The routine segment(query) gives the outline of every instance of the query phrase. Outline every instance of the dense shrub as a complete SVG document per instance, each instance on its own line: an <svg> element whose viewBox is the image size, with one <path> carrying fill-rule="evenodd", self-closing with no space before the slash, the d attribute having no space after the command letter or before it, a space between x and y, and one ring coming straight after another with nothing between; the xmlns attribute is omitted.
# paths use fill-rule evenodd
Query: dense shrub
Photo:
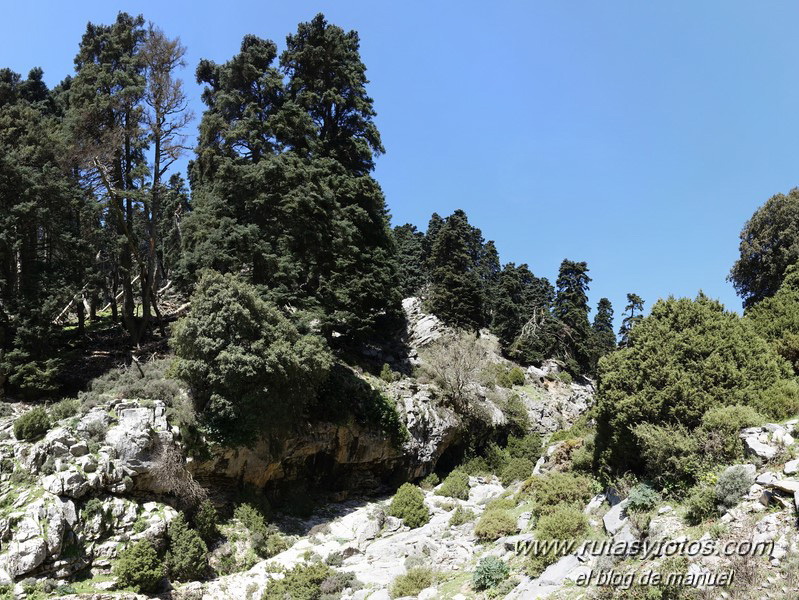
<svg viewBox="0 0 799 600"><path fill-rule="evenodd" d="M536 434L529 434L522 437L509 436L506 448L511 459L519 458L526 459L534 463L540 458L542 450L541 437Z"/></svg>
<svg viewBox="0 0 799 600"><path fill-rule="evenodd" d="M410 569L404 574L397 577L391 585L390 593L392 598L398 598L408 596L416 596L423 590L433 585L435 581L435 572L431 569L427 567L415 567Z"/></svg>
<svg viewBox="0 0 799 600"><path fill-rule="evenodd" d="M222 275L208 270L203 276L193 294L190 312L174 326L172 342L179 360L175 369L178 376L190 385L197 410L212 437L218 441L234 445L250 443L260 429L269 425L275 426L300 415L328 374L332 360L327 346L319 336L301 332L277 308L260 297L255 288L233 275Z"/></svg>
<svg viewBox="0 0 799 600"><path fill-rule="evenodd" d="M309 564L300 564L286 572L283 579L269 579L264 591L263 600L274 600L278 599L295 600L317 600L321 597L323 584L335 573L329 566L317 562Z"/></svg>
<svg viewBox="0 0 799 600"><path fill-rule="evenodd" d="M449 521L449 526L459 526L471 521L475 519L475 513L470 509L466 509L459 505L454 511Z"/></svg>
<svg viewBox="0 0 799 600"><path fill-rule="evenodd" d="M268 558L275 555L287 548L287 543L278 530L273 526L267 524L262 514L248 504L243 504L236 507L234 514L234 518L238 520L248 531L250 535L250 540L254 552L262 558Z"/></svg>
<svg viewBox="0 0 799 600"><path fill-rule="evenodd" d="M388 363L384 363L381 370L380 375L380 379L387 383L391 383L399 379L399 375L393 371Z"/></svg>
<svg viewBox="0 0 799 600"><path fill-rule="evenodd" d="M475 527L475 534L477 538L483 541L492 541L502 537L517 533L517 525L516 520L508 511L497 509L487 510L482 515Z"/></svg>
<svg viewBox="0 0 799 600"><path fill-rule="evenodd" d="M465 500L469 498L469 476L461 470L454 470L446 477L436 493L438 495Z"/></svg>
<svg viewBox="0 0 799 600"><path fill-rule="evenodd" d="M748 491L754 482L754 476L750 470L744 465L735 465L726 469L720 474L715 487L716 498L721 505L727 508L735 506Z"/></svg>
<svg viewBox="0 0 799 600"><path fill-rule="evenodd" d="M699 439L684 427L677 425L660 426L649 424L642 424L635 427L634 432L648 475L659 487L683 489L693 484L702 462Z"/></svg>
<svg viewBox="0 0 799 600"><path fill-rule="evenodd" d="M36 407L26 412L15 420L13 426L14 435L19 440L31 440L39 437L43 435L50 429L51 425L47 412L43 407Z"/></svg>
<svg viewBox="0 0 799 600"><path fill-rule="evenodd" d="M785 271L785 277L775 295L760 302L746 311L746 317L753 325L756 331L769 342L776 351L792 364L795 373L799 375L799 270L796 265L792 265Z"/></svg>
<svg viewBox="0 0 799 600"><path fill-rule="evenodd" d="M438 340L425 348L420 354L423 369L436 383L449 403L460 409L467 409L470 400L468 388L477 380L481 369L487 361L488 351L484 341L473 333L459 332L445 339Z"/></svg>
<svg viewBox="0 0 799 600"><path fill-rule="evenodd" d="M488 556L481 559L473 574L472 582L475 590L482 590L495 587L508 578L509 573L509 569L506 563L498 558L492 556Z"/></svg>
<svg viewBox="0 0 799 600"><path fill-rule="evenodd" d="M530 497L536 502L532 512L538 516L549 512L562 503L570 504L580 507L584 506L596 492L595 483L589 477L567 473L552 472L542 477L531 477L524 485L519 494L523 497Z"/></svg>
<svg viewBox="0 0 799 600"><path fill-rule="evenodd" d="M119 557L113 568L113 574L119 586L132 589L137 592L142 593L154 592L158 587L164 577L164 566L151 542L145 538L120 552Z"/></svg>
<svg viewBox="0 0 799 600"><path fill-rule="evenodd" d="M509 368L502 368L497 377L497 381L498 385L508 388L515 386L520 386L525 384L525 373L519 366L514 366Z"/></svg>
<svg viewBox="0 0 799 600"><path fill-rule="evenodd" d="M784 380L776 383L762 394L754 400L754 406L761 412L772 419L781 421L799 416L799 383L795 380Z"/></svg>
<svg viewBox="0 0 799 600"><path fill-rule="evenodd" d="M419 484L421 488L425 490L429 490L435 487L440 483L440 479L438 475L433 472L424 477Z"/></svg>
<svg viewBox="0 0 799 600"><path fill-rule="evenodd" d="M197 530L205 542L210 542L216 539L219 533L218 528L218 514L212 502L206 498L199 506L194 516L194 523Z"/></svg>
<svg viewBox="0 0 799 600"><path fill-rule="evenodd" d="M523 436L530 430L530 423L529 414L527 408L519 395L514 393L510 395L504 408L504 412L509 425L510 431L517 435Z"/></svg>
<svg viewBox="0 0 799 600"><path fill-rule="evenodd" d="M642 472L644 466L640 437L631 434L637 425L667 423L684 426L689 432L700 425L702 417L709 408L739 404L750 405L775 383L789 375L790 368L753 329L750 323L733 313L725 311L721 304L701 294L695 300L670 298L656 302L649 315L631 331L628 347L601 358L599 365L599 390L597 398L597 451L601 468Z"/></svg>
<svg viewBox="0 0 799 600"><path fill-rule="evenodd" d="M536 535L539 540L581 540L587 532L589 526L587 517L580 509L568 504L559 504L551 511L541 516L536 525Z"/></svg>
<svg viewBox="0 0 799 600"><path fill-rule="evenodd" d="M48 407L49 414L53 421L59 421L75 415L80 411L80 401L75 398L61 400L53 404Z"/></svg>
<svg viewBox="0 0 799 600"><path fill-rule="evenodd" d="M415 528L419 527L429 522L430 518L430 513L424 502L424 494L419 488L407 482L400 487L392 500L387 513L401 519L408 527Z"/></svg>
<svg viewBox="0 0 799 600"><path fill-rule="evenodd" d="M715 487L704 483L698 485L691 489L685 502L686 512L685 517L687 522L692 525L697 525L717 513L717 500Z"/></svg>
<svg viewBox="0 0 799 600"><path fill-rule="evenodd" d="M161 400L169 407L173 406L184 393L179 382L171 373L173 359L156 359L136 365L130 365L120 368L116 368L92 380L87 391L81 392L78 397L83 406L84 410L110 399L138 399Z"/></svg>
<svg viewBox="0 0 799 600"><path fill-rule="evenodd" d="M701 428L704 439L703 449L708 460L717 463L729 463L743 456L744 448L739 434L741 429L748 427L762 425L767 419L750 406L734 405L735 406L716 407L709 410L703 415Z"/></svg>
<svg viewBox="0 0 799 600"><path fill-rule="evenodd" d="M516 481L520 481L525 480L531 476L534 465L528 458L512 458L501 471L500 476L503 485L507 486Z"/></svg>
<svg viewBox="0 0 799 600"><path fill-rule="evenodd" d="M208 565L207 560L208 550L205 543L197 531L189 528L182 513L180 513L170 522L168 530L169 549L165 560L170 577L179 581L189 581L199 579L205 574Z"/></svg>
<svg viewBox="0 0 799 600"><path fill-rule="evenodd" d="M629 493L628 499L627 510L633 512L646 512L652 510L660 501L660 496L656 490L643 482L634 486Z"/></svg>

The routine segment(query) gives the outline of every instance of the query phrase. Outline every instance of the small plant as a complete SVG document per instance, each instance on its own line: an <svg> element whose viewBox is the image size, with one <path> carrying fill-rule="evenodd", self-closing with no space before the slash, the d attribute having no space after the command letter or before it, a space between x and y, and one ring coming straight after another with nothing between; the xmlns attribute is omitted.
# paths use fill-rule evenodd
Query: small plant
<svg viewBox="0 0 799 600"><path fill-rule="evenodd" d="M75 398L71 399L65 399L53 404L49 408L49 412L53 421L59 421L73 416L79 413L80 405L80 401Z"/></svg>
<svg viewBox="0 0 799 600"><path fill-rule="evenodd" d="M392 584L390 592L392 598L411 596L415 597L423 590L432 586L435 580L435 572L431 569L427 567L415 567L410 569L404 574L397 577Z"/></svg>
<svg viewBox="0 0 799 600"><path fill-rule="evenodd" d="M128 587L139 593L155 592L164 576L164 568L151 542L146 538L122 550L113 568L113 574L121 587Z"/></svg>
<svg viewBox="0 0 799 600"><path fill-rule="evenodd" d="M411 528L417 528L429 522L430 518L430 513L424 502L424 494L419 488L407 482L400 487L392 500L388 510L389 515L402 519L405 524Z"/></svg>
<svg viewBox="0 0 799 600"><path fill-rule="evenodd" d="M520 497L531 497L535 502L533 513L538 516L552 510L558 505L565 502L582 508L595 493L595 483L588 477L566 473L553 472L541 477L533 477L527 480L520 491Z"/></svg>
<svg viewBox="0 0 799 600"><path fill-rule="evenodd" d="M420 483L420 487L424 490L431 490L440 483L440 478L436 473L432 472L422 479Z"/></svg>
<svg viewBox="0 0 799 600"><path fill-rule="evenodd" d="M497 384L506 388L511 388L514 386L521 386L525 384L525 374L523 370L517 366L513 366L513 367L500 371L497 377Z"/></svg>
<svg viewBox="0 0 799 600"><path fill-rule="evenodd" d="M484 590L489 588L493 588L508 578L509 573L509 569L506 563L498 558L490 556L482 559L478 565L473 575L473 586L475 590Z"/></svg>
<svg viewBox="0 0 799 600"><path fill-rule="evenodd" d="M459 526L474 520L476 514L470 509L466 509L460 506L458 506L455 510L450 518L449 523L450 526Z"/></svg>
<svg viewBox="0 0 799 600"><path fill-rule="evenodd" d="M265 558L270 558L287 548L287 542L275 527L267 524L262 514L249 504L241 504L234 510L234 517L248 530L253 550L258 557Z"/></svg>
<svg viewBox="0 0 799 600"><path fill-rule="evenodd" d="M179 513L169 525L168 533L169 539L169 548L166 558L166 562L170 576L179 581L189 581L201 578L207 569L207 560L208 550L206 545L197 531L189 528L182 513Z"/></svg>
<svg viewBox="0 0 799 600"><path fill-rule="evenodd" d="M506 449L511 459L520 458L524 458L534 463L541 457L541 439L539 435L535 434L529 434L522 437L509 436Z"/></svg>
<svg viewBox="0 0 799 600"><path fill-rule="evenodd" d="M734 506L739 502L743 495L747 493L754 482L754 477L745 465L735 465L725 470L719 477L715 488L716 498L720 504L727 508Z"/></svg>
<svg viewBox="0 0 799 600"><path fill-rule="evenodd" d="M380 379L387 383L391 383L397 381L399 378L398 374L392 370L388 363L384 363L381 370L380 375Z"/></svg>
<svg viewBox="0 0 799 600"><path fill-rule="evenodd" d="M487 509L483 514L475 527L475 535L482 541L492 541L502 537L517 533L517 525L516 520L507 510L493 509L491 510Z"/></svg>
<svg viewBox="0 0 799 600"><path fill-rule="evenodd" d="M537 539L546 540L581 540L587 532L589 526L587 517L582 511L569 504L560 504L551 512L542 516L536 526Z"/></svg>
<svg viewBox="0 0 799 600"><path fill-rule="evenodd" d="M640 483L633 487L629 494L627 508L630 512L646 512L652 510L660 501L660 496L653 488L646 484Z"/></svg>
<svg viewBox="0 0 799 600"><path fill-rule="evenodd" d="M218 514L212 502L206 498L201 503L194 517L194 524L201 537L207 542L211 542L217 538L219 533L218 528Z"/></svg>
<svg viewBox="0 0 799 600"><path fill-rule="evenodd" d="M454 470L445 478L442 484L436 493L437 495L459 499L463 500L467 500L469 496L469 476L464 472L460 470Z"/></svg>
<svg viewBox="0 0 799 600"><path fill-rule="evenodd" d="M339 551L334 551L326 557L324 563L332 567L340 567L343 563L344 558L342 553Z"/></svg>
<svg viewBox="0 0 799 600"><path fill-rule="evenodd" d="M37 407L28 411L19 417L14 421L13 429L15 437L19 440L32 440L42 436L50 429L51 425L47 412L43 407Z"/></svg>
<svg viewBox="0 0 799 600"><path fill-rule="evenodd" d="M512 458L502 470L500 474L500 479L506 487L514 482L525 480L531 476L534 465L528 458Z"/></svg>
<svg viewBox="0 0 799 600"><path fill-rule="evenodd" d="M317 600L322 596L322 586L335 572L326 565L320 562L300 564L285 573L284 579L269 579L263 596L264 600L278 599Z"/></svg>
<svg viewBox="0 0 799 600"><path fill-rule="evenodd" d="M707 484L699 484L690 491L685 504L686 508L685 519L691 525L698 525L706 519L717 513L715 487Z"/></svg>

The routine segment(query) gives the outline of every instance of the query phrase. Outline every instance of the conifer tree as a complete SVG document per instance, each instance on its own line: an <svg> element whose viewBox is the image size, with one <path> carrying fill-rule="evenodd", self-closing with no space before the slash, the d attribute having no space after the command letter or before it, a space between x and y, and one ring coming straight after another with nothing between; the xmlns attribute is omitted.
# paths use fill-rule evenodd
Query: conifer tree
<svg viewBox="0 0 799 600"><path fill-rule="evenodd" d="M619 331L620 340L619 345L623 347L627 346L629 339L629 334L633 327L643 319L643 308L644 302L638 294L628 293L627 298L628 303L625 308L625 316L623 320L622 325Z"/></svg>
<svg viewBox="0 0 799 600"><path fill-rule="evenodd" d="M424 256L424 245L425 237L423 233L418 231L414 225L406 224L393 228L394 243L396 248L397 266L400 289L403 297L408 297L418 295L428 279Z"/></svg>
<svg viewBox="0 0 799 600"><path fill-rule="evenodd" d="M591 368L591 330L588 319L589 310L587 293L591 279L588 275L588 267L586 262L576 262L564 258L561 264L557 281L557 290L554 306L554 315L566 328L563 358L575 369L586 371Z"/></svg>
<svg viewBox="0 0 799 600"><path fill-rule="evenodd" d="M596 360L613 351L616 347L616 338L613 326L613 310L611 302L608 298L601 298L597 306L597 311L592 326L595 338L596 350Z"/></svg>

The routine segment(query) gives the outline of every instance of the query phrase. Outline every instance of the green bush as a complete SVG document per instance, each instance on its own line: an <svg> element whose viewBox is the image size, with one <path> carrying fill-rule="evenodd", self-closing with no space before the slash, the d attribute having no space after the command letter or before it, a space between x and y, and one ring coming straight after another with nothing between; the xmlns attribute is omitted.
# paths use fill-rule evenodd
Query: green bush
<svg viewBox="0 0 799 600"><path fill-rule="evenodd" d="M754 400L754 405L758 410L772 419L781 421L799 416L799 384L796 380L791 379L777 382L770 388Z"/></svg>
<svg viewBox="0 0 799 600"><path fill-rule="evenodd" d="M699 426L703 415L711 408L728 405L750 405L767 390L790 374L790 367L753 329L750 323L734 313L726 311L720 303L700 294L695 300L670 298L656 302L650 313L630 333L628 346L601 359L599 363L599 388L597 398L597 450L600 467L620 472L629 471L644 473L646 459L641 450L641 437L631 434L639 425L668 423L683 427L689 433Z"/></svg>
<svg viewBox="0 0 799 600"><path fill-rule="evenodd" d="M646 423L635 427L634 434L646 467L646 474L662 488L685 489L694 483L703 459L700 449L699 439L683 426L675 425L658 426Z"/></svg>
<svg viewBox="0 0 799 600"><path fill-rule="evenodd" d="M422 489L427 490L432 489L440 483L440 479L438 475L433 472L424 477L419 484Z"/></svg>
<svg viewBox="0 0 799 600"><path fill-rule="evenodd" d="M404 574L397 577L391 585L390 592L392 598L396 598L408 596L416 596L423 590L432 586L435 581L436 575L432 569L425 567L415 567L410 569Z"/></svg>
<svg viewBox="0 0 799 600"><path fill-rule="evenodd" d="M540 458L542 451L541 437L536 434L529 434L522 437L509 436L506 448L511 459L526 459L534 463Z"/></svg>
<svg viewBox="0 0 799 600"><path fill-rule="evenodd" d="M566 503L582 507L592 498L596 491L596 487L593 480L585 476L568 473L551 472L542 477L533 477L527 480L520 491L520 498L531 497L534 501L533 513L537 516L544 514L552 510L561 503Z"/></svg>
<svg viewBox="0 0 799 600"><path fill-rule="evenodd" d="M436 493L437 495L465 500L469 498L469 476L461 470L454 470L446 477Z"/></svg>
<svg viewBox="0 0 799 600"><path fill-rule="evenodd" d="M261 558L269 558L281 552L287 548L287 543L284 538L275 527L266 523L264 516L249 504L243 504L236 507L234 511L234 518L240 522L248 531L250 535L250 540L254 552Z"/></svg>
<svg viewBox="0 0 799 600"><path fill-rule="evenodd" d="M559 504L551 511L541 516L536 525L536 535L539 540L582 540L588 530L588 520L583 511L569 504Z"/></svg>
<svg viewBox="0 0 799 600"><path fill-rule="evenodd" d="M511 388L514 386L521 386L525 384L525 372L517 366L515 366L505 369L501 369L497 376L497 384L506 388Z"/></svg>
<svg viewBox="0 0 799 600"><path fill-rule="evenodd" d="M734 507L749 490L754 482L754 475L747 469L745 465L734 465L724 470L719 476L715 487L716 498L721 505L727 508Z"/></svg>
<svg viewBox="0 0 799 600"><path fill-rule="evenodd" d="M717 513L717 499L715 487L707 484L699 484L690 490L685 503L686 511L685 517L687 522L691 525L697 525Z"/></svg>
<svg viewBox="0 0 799 600"><path fill-rule="evenodd" d="M59 421L76 415L80 409L80 401L75 398L70 399L65 399L48 406L49 414L53 421Z"/></svg>
<svg viewBox="0 0 799 600"><path fill-rule="evenodd" d="M26 412L15 420L13 426L14 435L19 440L32 440L45 434L50 429L51 425L47 412L43 407L36 407Z"/></svg>
<svg viewBox="0 0 799 600"><path fill-rule="evenodd" d="M179 513L171 522L168 529L169 547L166 559L166 564L170 577L179 581L190 581L199 579L205 574L208 564L208 550L205 543L197 531L189 528L182 513Z"/></svg>
<svg viewBox="0 0 799 600"><path fill-rule="evenodd" d="M190 385L199 415L212 439L231 445L242 445L252 442L262 428L279 426L301 416L330 371L332 357L324 341L317 335L303 333L272 304L262 299L254 287L235 276L206 271L192 294L190 312L175 325L171 342L179 359L175 369L176 374Z"/></svg>
<svg viewBox="0 0 799 600"><path fill-rule="evenodd" d="M151 542L145 538L120 552L119 557L113 567L113 574L120 587L133 589L136 593L147 593L156 591L165 575L163 564Z"/></svg>
<svg viewBox="0 0 799 600"><path fill-rule="evenodd" d="M520 481L525 480L531 476L534 466L534 465L528 458L512 458L500 473L500 479L505 487L516 481Z"/></svg>
<svg viewBox="0 0 799 600"><path fill-rule="evenodd" d="M747 427L762 425L767 419L751 406L735 405L734 406L716 407L709 410L703 415L701 427L705 440L703 449L707 460L714 463L728 463L742 457L744 453L743 443L740 437L740 430Z"/></svg>
<svg viewBox="0 0 799 600"><path fill-rule="evenodd" d="M472 581L475 590L484 590L489 588L493 588L508 578L509 574L509 569L506 563L498 558L491 556L481 559L473 575Z"/></svg>
<svg viewBox="0 0 799 600"><path fill-rule="evenodd" d="M493 541L501 537L507 536L515 534L518 530L516 520L508 511L497 509L490 510L486 509L479 520L475 527L475 535L482 541Z"/></svg>
<svg viewBox="0 0 799 600"><path fill-rule="evenodd" d="M308 564L300 564L286 572L283 579L269 579L262 596L263 600L319 600L322 594L322 586L336 572L326 565L320 562Z"/></svg>
<svg viewBox="0 0 799 600"><path fill-rule="evenodd" d="M217 538L219 534L218 525L218 514L213 504L209 499L203 500L194 516L194 523L197 530L205 542L211 542Z"/></svg>
<svg viewBox="0 0 799 600"><path fill-rule="evenodd" d="M454 511L449 521L449 526L459 526L472 521L475 517L475 513L470 509L466 509L459 505Z"/></svg>
<svg viewBox="0 0 799 600"><path fill-rule="evenodd" d="M388 364L384 363L381 370L380 375L380 379L387 383L391 383L398 380L398 374L394 372Z"/></svg>
<svg viewBox="0 0 799 600"><path fill-rule="evenodd" d="M529 414L525 405L520 396L514 393L508 399L504 411L506 417L509 425L510 431L515 434L523 436L530 430L530 423Z"/></svg>
<svg viewBox="0 0 799 600"><path fill-rule="evenodd" d="M660 501L660 496L656 490L643 482L634 486L629 493L628 499L627 510L634 512L646 512L652 510Z"/></svg>
<svg viewBox="0 0 799 600"><path fill-rule="evenodd" d="M388 510L389 515L402 519L405 524L411 528L417 528L429 522L430 518L430 513L424 502L424 494L419 488L407 482L400 487L392 500Z"/></svg>

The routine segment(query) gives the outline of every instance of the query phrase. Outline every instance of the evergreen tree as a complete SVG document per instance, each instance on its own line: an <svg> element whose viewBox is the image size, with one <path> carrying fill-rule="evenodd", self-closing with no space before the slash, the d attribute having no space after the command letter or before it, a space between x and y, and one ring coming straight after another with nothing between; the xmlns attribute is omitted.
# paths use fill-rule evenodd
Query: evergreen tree
<svg viewBox="0 0 799 600"><path fill-rule="evenodd" d="M396 250L398 278L401 292L403 297L417 296L428 280L424 257L424 243L425 237L423 233L419 232L415 226L410 224L394 227L393 233Z"/></svg>
<svg viewBox="0 0 799 600"><path fill-rule="evenodd" d="M474 230L469 224L466 214L461 210L457 210L447 218L435 237L430 256L431 282L430 305L432 312L446 323L466 329L476 330L480 328L484 322L483 293L474 253Z"/></svg>
<svg viewBox="0 0 799 600"><path fill-rule="evenodd" d="M565 327L566 340L563 346L563 359L575 370L587 371L591 364L591 330L588 319L589 310L587 293L591 279L588 275L587 262L577 262L565 259L561 264L557 281L557 291L554 304L553 314Z"/></svg>
<svg viewBox="0 0 799 600"><path fill-rule="evenodd" d="M483 324L491 325L497 307L498 295L498 287L501 268L499 257L494 241L490 240L484 244L480 244L479 256L477 266L478 275L480 279L482 291L483 315ZM480 230L475 228L475 231L479 233ZM480 242L482 242L482 235L480 235Z"/></svg>
<svg viewBox="0 0 799 600"><path fill-rule="evenodd" d="M644 302L642 298L636 294L628 292L627 297L628 304L625 308L625 316L623 320L622 325L619 331L620 340L619 345L624 348L629 343L629 335L631 331L643 318L643 308Z"/></svg>
<svg viewBox="0 0 799 600"><path fill-rule="evenodd" d="M613 322L613 309L610 300L606 298L601 298L598 304L592 327L594 333L596 348L596 360L613 351L616 347L616 337L614 333Z"/></svg>

